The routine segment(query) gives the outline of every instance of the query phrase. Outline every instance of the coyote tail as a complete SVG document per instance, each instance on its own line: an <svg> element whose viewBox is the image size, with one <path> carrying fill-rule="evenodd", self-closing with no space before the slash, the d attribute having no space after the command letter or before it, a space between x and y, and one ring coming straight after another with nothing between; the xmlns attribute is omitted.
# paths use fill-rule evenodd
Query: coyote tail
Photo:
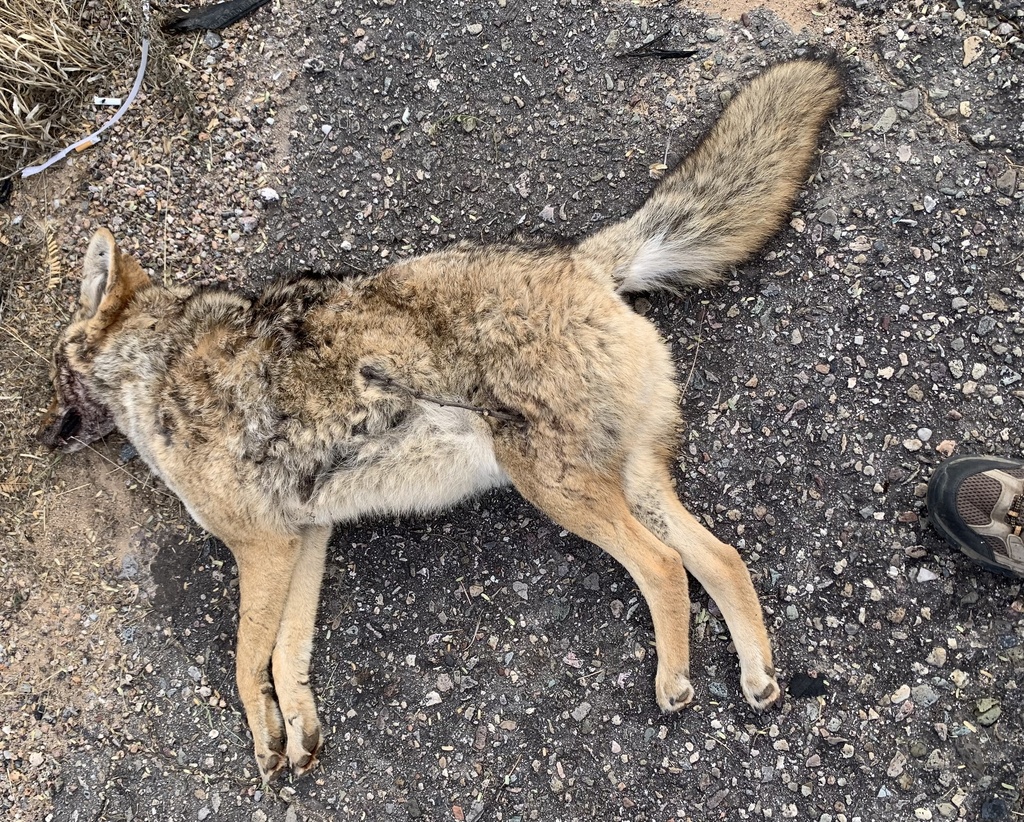
<svg viewBox="0 0 1024 822"><path fill-rule="evenodd" d="M827 61L800 59L771 66L739 92L695 149L663 178L634 216L601 230L576 246L575 257L612 278L617 291L624 293L709 284L718 280L729 267L739 264L759 249L787 218L798 188L805 182L824 122L836 109L844 94L842 74L836 65Z"/></svg>

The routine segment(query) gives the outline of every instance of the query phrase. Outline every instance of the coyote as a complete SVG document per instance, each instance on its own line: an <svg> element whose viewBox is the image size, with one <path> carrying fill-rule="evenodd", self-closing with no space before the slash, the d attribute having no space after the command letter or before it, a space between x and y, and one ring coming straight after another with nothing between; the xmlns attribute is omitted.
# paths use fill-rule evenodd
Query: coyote
<svg viewBox="0 0 1024 822"><path fill-rule="evenodd" d="M558 524L605 550L626 568L650 606L657 650L656 699L663 711L678 711L694 698L689 672L687 570L719 604L736 646L743 695L755 709L765 709L781 696L761 610L748 570L734 548L719 541L685 510L676 495L670 467L681 421L672 357L653 325L630 309L623 294L709 284L759 249L784 221L816 155L818 135L844 95L840 71L828 61L798 59L770 67L738 94L694 151L666 176L634 215L572 245L462 244L394 264L372 277L286 279L251 297L218 289L156 286L104 228L93 235L84 259L79 310L56 346L51 369L56 397L39 430L42 442L70 453L118 428L206 530L226 543L238 564L240 591L236 678L264 781L287 765L300 775L314 766L323 737L308 679L318 599L332 524L368 515L437 511L507 482Z"/></svg>

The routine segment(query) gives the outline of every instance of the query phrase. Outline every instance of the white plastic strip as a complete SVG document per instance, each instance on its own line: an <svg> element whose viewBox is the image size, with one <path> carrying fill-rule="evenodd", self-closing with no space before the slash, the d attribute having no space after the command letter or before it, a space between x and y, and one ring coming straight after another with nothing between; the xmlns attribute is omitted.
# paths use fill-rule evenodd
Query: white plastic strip
<svg viewBox="0 0 1024 822"><path fill-rule="evenodd" d="M129 108L141 88L148 60L149 38L143 38L142 43L142 49L140 65L134 84L128 96L111 118L93 133L69 146L40 165L27 167L21 171L21 177L25 178L40 172L66 157L69 153L89 147L99 141L99 135L108 128L116 123ZM148 12L148 1L145 5Z"/></svg>

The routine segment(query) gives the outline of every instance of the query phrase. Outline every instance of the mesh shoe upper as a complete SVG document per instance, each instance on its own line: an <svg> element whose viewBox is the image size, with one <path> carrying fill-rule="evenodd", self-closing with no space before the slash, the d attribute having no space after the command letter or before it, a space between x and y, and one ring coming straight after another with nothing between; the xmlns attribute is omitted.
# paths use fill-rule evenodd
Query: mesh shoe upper
<svg viewBox="0 0 1024 822"><path fill-rule="evenodd" d="M965 477L956 494L956 514L979 536L995 555L995 561L1020 575L1024 575L1024 495L1024 470L991 470Z"/></svg>

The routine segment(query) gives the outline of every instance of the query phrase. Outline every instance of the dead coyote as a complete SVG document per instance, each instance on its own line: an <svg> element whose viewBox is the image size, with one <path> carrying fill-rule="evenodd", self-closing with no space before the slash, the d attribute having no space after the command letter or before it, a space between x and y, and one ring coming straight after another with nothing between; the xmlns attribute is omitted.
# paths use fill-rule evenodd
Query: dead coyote
<svg viewBox="0 0 1024 822"><path fill-rule="evenodd" d="M819 132L843 95L840 74L828 61L794 60L769 68L736 97L695 150L670 172L633 216L571 246L460 245L392 265L372 278L340 279L299 278L276 283L252 298L215 289L156 287L106 230L96 231L85 256L79 311L57 345L52 364L56 398L39 433L44 443L71 452L119 428L203 527L228 544L241 576L236 678L264 780L288 764L299 774L313 767L323 737L308 679L315 619L331 524L371 513L433 512L508 482L552 520L606 550L627 569L649 604L657 646L656 698L663 711L678 711L695 696L689 679L687 570L697 578L722 609L739 656L741 689L752 707L764 709L780 696L758 598L738 551L716 539L685 510L675 495L670 469L680 424L679 395L669 352L653 325L632 311L621 294L710 283L755 252L785 219L814 158Z"/></svg>

